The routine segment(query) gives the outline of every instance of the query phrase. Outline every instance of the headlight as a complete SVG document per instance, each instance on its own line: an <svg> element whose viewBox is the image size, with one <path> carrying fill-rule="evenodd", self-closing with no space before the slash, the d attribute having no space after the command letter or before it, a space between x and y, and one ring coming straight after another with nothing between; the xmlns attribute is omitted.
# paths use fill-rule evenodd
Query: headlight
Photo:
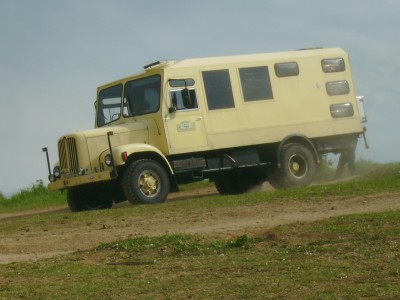
<svg viewBox="0 0 400 300"><path fill-rule="evenodd" d="M106 155L104 160L106 165L108 166L112 166L112 162L113 164L112 158L110 154L108 154Z"/></svg>
<svg viewBox="0 0 400 300"><path fill-rule="evenodd" d="M85 170L83 168L79 167L78 170L78 175L82 176L83 175L85 174Z"/></svg>
<svg viewBox="0 0 400 300"><path fill-rule="evenodd" d="M56 179L54 175L52 174L51 173L48 177L48 178L50 182L54 182Z"/></svg>
<svg viewBox="0 0 400 300"><path fill-rule="evenodd" d="M55 166L57 167L54 167L53 172L54 177L56 178L60 178L61 174L61 171L59 166Z"/></svg>

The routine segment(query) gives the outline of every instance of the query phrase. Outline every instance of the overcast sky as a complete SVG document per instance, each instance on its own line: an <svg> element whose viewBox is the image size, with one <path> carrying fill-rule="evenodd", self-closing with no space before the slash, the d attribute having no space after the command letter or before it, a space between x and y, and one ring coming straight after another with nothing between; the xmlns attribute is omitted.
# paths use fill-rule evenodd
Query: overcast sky
<svg viewBox="0 0 400 300"><path fill-rule="evenodd" d="M47 169L45 156L41 147L48 146L52 165L57 161L57 140L59 136L73 131L94 128L94 103L97 86L142 71L142 66L157 60L172 59L179 60L188 58L294 50L309 47L341 47L350 54L357 94L365 96L368 118L367 133L370 149L366 150L360 141L357 154L358 158L382 162L400 161L400 141L398 132L400 128L400 0L369 1L365 0L338 0L334 1L312 0L295 1L291 0L248 0L244 1L222 0L158 0L67 0L0 0L0 192L8 196L31 185L38 179L44 179L47 184Z"/></svg>

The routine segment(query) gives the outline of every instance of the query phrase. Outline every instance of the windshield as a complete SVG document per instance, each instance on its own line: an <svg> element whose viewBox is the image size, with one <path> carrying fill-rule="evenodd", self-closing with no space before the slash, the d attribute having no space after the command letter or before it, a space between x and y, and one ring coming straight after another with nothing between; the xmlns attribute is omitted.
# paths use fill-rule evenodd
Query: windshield
<svg viewBox="0 0 400 300"><path fill-rule="evenodd" d="M121 112L121 104L122 88L122 84L118 84L120 85L115 86L102 90L99 94L98 106L97 119L97 126L100 127L105 125L120 118Z"/></svg>
<svg viewBox="0 0 400 300"><path fill-rule="evenodd" d="M156 75L131 81L130 81L125 84L124 99L124 109L123 113L124 117L137 116L157 112L160 106L160 96L161 80L160 75Z"/></svg>
<svg viewBox="0 0 400 300"><path fill-rule="evenodd" d="M129 81L125 85L124 93L123 112L123 117L129 117L143 115L159 111L160 103L161 78L160 74L152 76ZM100 127L117 120L121 118L121 103L123 87L122 84L119 84L100 91L98 101L97 122L97 126Z"/></svg>

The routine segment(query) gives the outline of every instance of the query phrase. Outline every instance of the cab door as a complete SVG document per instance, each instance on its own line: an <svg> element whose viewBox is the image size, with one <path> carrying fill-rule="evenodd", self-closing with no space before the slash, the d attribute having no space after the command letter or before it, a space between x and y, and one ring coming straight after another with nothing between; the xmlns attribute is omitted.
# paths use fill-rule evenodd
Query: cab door
<svg viewBox="0 0 400 300"><path fill-rule="evenodd" d="M176 154L190 152L201 151L207 149L207 140L205 130L203 111L199 105L195 88L190 85L190 81L186 80L170 80L168 95L169 107L165 121L167 134L168 146L170 154Z"/></svg>

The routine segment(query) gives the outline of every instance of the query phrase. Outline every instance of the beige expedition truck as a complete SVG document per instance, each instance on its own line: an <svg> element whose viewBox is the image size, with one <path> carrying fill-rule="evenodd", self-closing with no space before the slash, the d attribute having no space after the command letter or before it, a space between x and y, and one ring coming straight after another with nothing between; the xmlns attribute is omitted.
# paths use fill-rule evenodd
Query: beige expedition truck
<svg viewBox="0 0 400 300"><path fill-rule="evenodd" d="M193 59L179 61L161 61L145 66L143 72L99 87L97 92L95 129L67 134L58 140L59 161L51 173L49 161L49 190L67 190L68 205L72 211L110 208L114 202L128 200L132 203L159 203L164 201L170 191L178 191L178 184L207 179L215 183L217 190L223 194L243 193L251 187L268 179L274 187L280 188L308 186L313 179L322 154L337 153L355 148L358 138L366 132L363 124L365 117L362 97L356 97L348 54L339 48L332 48L261 54Z"/></svg>

